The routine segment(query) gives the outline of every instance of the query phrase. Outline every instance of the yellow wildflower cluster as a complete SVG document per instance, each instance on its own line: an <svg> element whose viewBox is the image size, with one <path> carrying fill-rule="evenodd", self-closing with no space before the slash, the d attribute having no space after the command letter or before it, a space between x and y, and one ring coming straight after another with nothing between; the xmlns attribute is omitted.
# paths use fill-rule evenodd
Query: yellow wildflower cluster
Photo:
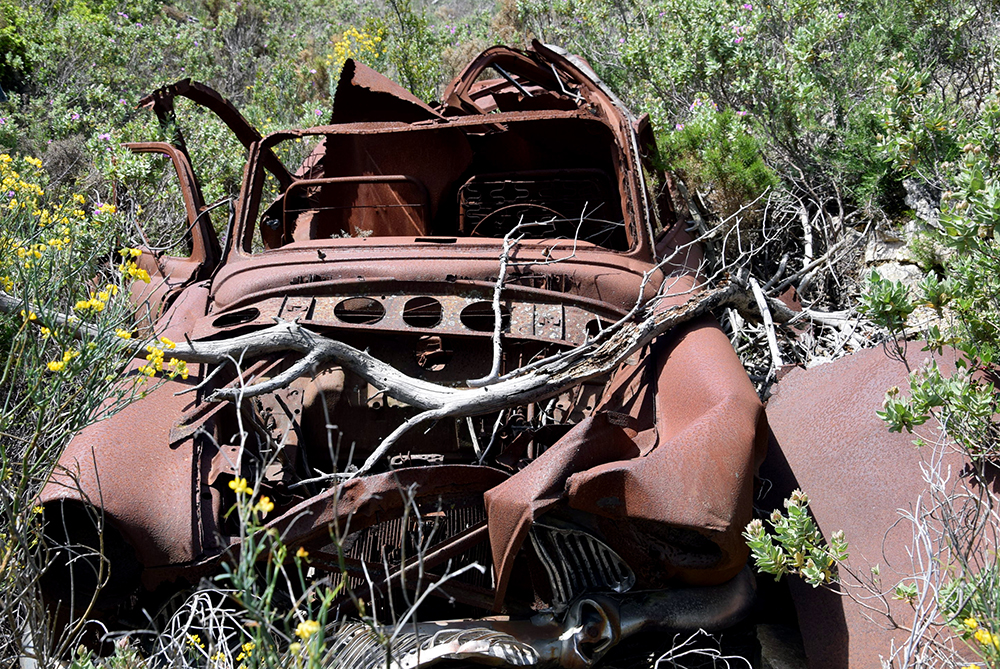
<svg viewBox="0 0 1000 669"><path fill-rule="evenodd" d="M205 647L198 634L187 634L187 638L186 640L188 645L193 648L196 647L204 649Z"/></svg>
<svg viewBox="0 0 1000 669"><path fill-rule="evenodd" d="M77 301L74 308L79 312L85 313L89 312L94 313L98 313L104 310L110 298L118 294L118 286L111 284L107 284L105 288L97 293L91 292L89 300L83 300Z"/></svg>
<svg viewBox="0 0 1000 669"><path fill-rule="evenodd" d="M32 211L37 210L37 198L44 194L43 189L36 183L26 181L14 166L14 159L8 154L0 154L0 191L9 198L7 209L11 210L26 209ZM29 157L22 160L35 171L35 177L40 176L42 169L42 164L40 160Z"/></svg>
<svg viewBox="0 0 1000 669"><path fill-rule="evenodd" d="M31 268L50 248L56 251L61 251L71 244L72 240L70 234L71 232L69 226L64 226L60 232L61 236L52 237L45 242L34 243L26 245L13 244L13 249L17 257L22 263L25 268ZM44 210L43 214L48 215L48 210Z"/></svg>
<svg viewBox="0 0 1000 669"><path fill-rule="evenodd" d="M173 379L178 376L185 380L189 377L189 371L185 361L172 357L165 361L165 350L175 349L176 343L165 337L160 337L159 343L147 345L146 349L148 353L146 357L147 364L139 367L138 371L142 374L152 376L159 372L167 372L169 378Z"/></svg>
<svg viewBox="0 0 1000 669"><path fill-rule="evenodd" d="M35 261L41 259L43 254L47 249L46 244L32 244L28 246L20 246L16 247L16 254L19 260L21 260L25 268L30 268L34 265Z"/></svg>
<svg viewBox="0 0 1000 669"><path fill-rule="evenodd" d="M326 56L326 64L332 72L339 73L347 59L352 58L364 61L366 57L377 58L386 53L386 48L382 45L384 30L380 27L372 33L360 31L351 26L342 34L340 39L334 42L333 53Z"/></svg>
<svg viewBox="0 0 1000 669"><path fill-rule="evenodd" d="M31 258L40 259L42 255L47 249L47 244L34 244L24 247L19 246L16 250L16 253L19 259Z"/></svg>
<svg viewBox="0 0 1000 669"><path fill-rule="evenodd" d="M139 268L134 259L142 256L142 250L135 248L123 248L118 252L124 257L124 262L119 265L119 271L126 277L149 283L151 279L148 273L145 269Z"/></svg>
<svg viewBox="0 0 1000 669"><path fill-rule="evenodd" d="M245 659L251 659L253 651L256 647L256 645L253 641L242 644L240 654L236 657L236 661L242 661Z"/></svg>
<svg viewBox="0 0 1000 669"><path fill-rule="evenodd" d="M981 627L975 631L974 637L978 642L984 646L991 646L995 649L1000 649L1000 638L989 631Z"/></svg>
<svg viewBox="0 0 1000 669"><path fill-rule="evenodd" d="M50 238L47 242L49 246L54 248L59 251L63 250L65 248L71 243L70 230L68 227L64 227L62 231L63 236ZM46 211L42 213L49 213Z"/></svg>
<svg viewBox="0 0 1000 669"><path fill-rule="evenodd" d="M1000 636L994 634L980 623L976 618L971 616L964 619L963 624L964 628L962 637L966 639L972 638L983 647L985 647L983 652L994 653L1000 650ZM968 665L973 668L976 665Z"/></svg>
<svg viewBox="0 0 1000 669"><path fill-rule="evenodd" d="M236 477L228 483L229 487L238 495L243 494L251 494L252 490L248 485L247 480L241 477Z"/></svg>
<svg viewBox="0 0 1000 669"><path fill-rule="evenodd" d="M314 634L320 631L321 627L319 622L312 620L306 620L298 625L295 631L295 635L303 639L307 639Z"/></svg>
<svg viewBox="0 0 1000 669"><path fill-rule="evenodd" d="M61 372L69 362L80 355L79 352L73 349L67 349L63 354L62 359L48 362L46 367L53 372Z"/></svg>

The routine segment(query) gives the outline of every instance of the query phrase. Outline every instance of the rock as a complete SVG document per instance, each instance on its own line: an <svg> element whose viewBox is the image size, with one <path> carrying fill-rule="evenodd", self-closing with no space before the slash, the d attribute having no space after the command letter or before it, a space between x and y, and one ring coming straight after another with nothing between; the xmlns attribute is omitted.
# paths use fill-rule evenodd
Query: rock
<svg viewBox="0 0 1000 669"><path fill-rule="evenodd" d="M924 272L916 265L908 263L896 262L885 262L876 265L873 267L883 279L900 282L913 292L924 277Z"/></svg>
<svg viewBox="0 0 1000 669"><path fill-rule="evenodd" d="M918 232L925 227L920 225L920 221L937 228L939 222L940 208L940 194L938 190L925 182L907 178L902 181L906 194L904 203L913 209L915 214L915 219L912 223L912 229L909 222L903 231L907 236Z"/></svg>
<svg viewBox="0 0 1000 669"><path fill-rule="evenodd" d="M903 262L912 260L909 254L906 241L878 231L867 243L864 260L866 266L872 266L887 262Z"/></svg>

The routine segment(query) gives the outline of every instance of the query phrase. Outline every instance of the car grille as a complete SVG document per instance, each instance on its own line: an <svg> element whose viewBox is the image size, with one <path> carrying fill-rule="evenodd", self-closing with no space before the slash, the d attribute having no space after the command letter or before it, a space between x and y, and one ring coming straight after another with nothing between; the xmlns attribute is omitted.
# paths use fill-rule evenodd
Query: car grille
<svg viewBox="0 0 1000 669"><path fill-rule="evenodd" d="M530 535L532 544L547 573L552 591L552 606L557 611L563 610L577 597L587 592L608 592L625 593L634 586L636 578L634 573L627 563L605 544L584 531L557 527L537 522L532 527Z"/></svg>

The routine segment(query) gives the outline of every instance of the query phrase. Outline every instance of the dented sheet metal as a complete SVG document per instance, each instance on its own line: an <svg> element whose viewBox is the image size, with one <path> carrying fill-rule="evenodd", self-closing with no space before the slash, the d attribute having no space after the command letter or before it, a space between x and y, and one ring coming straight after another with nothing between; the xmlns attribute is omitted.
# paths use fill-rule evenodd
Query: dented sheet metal
<svg viewBox="0 0 1000 669"><path fill-rule="evenodd" d="M767 407L772 434L767 461L760 472L773 486L759 502L762 509L781 508L781 500L797 487L808 492L811 510L825 538L841 529L851 547L840 592L813 588L798 580L789 582L810 668L883 667L892 649L906 648L917 614L911 603L893 595L896 585L912 583L945 554L954 537L942 536L940 501L947 495L957 495L946 506L961 518L964 503L970 511L984 492L963 474L970 465L967 458L949 446L914 446L915 435L890 432L877 414L890 387L906 387L909 371L921 368L931 358L919 342L906 343L906 363L878 348L863 350L836 361L806 370L794 368L779 384ZM975 661L972 651L945 626L932 634L933 643ZM950 350L935 358L943 374L953 373L957 352ZM983 552L995 551L997 537L978 534L966 540L978 542ZM932 488L926 474L937 469L945 477ZM922 516L927 524L921 537L910 516ZM870 584L863 588L857 576ZM935 536L942 544L932 546Z"/></svg>

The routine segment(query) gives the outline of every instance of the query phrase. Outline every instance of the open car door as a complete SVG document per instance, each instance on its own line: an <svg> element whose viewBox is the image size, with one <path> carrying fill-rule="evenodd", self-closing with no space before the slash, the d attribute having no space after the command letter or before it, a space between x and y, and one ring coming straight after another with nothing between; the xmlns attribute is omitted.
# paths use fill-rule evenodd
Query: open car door
<svg viewBox="0 0 1000 669"><path fill-rule="evenodd" d="M159 246L152 244L146 237L141 248L142 253L135 261L139 268L145 270L150 278L150 282L136 281L131 288L131 298L138 309L137 320L142 325L152 324L181 289L194 282L208 278L217 266L221 256L221 249L199 186L187 155L176 146L163 142L125 144L134 153L159 154L169 159L178 180L179 192L186 220L185 228L177 231L177 242Z"/></svg>
<svg viewBox="0 0 1000 669"><path fill-rule="evenodd" d="M246 149L262 137L230 102L213 89L203 84L186 79L159 89L139 101L139 106L152 110L156 114L165 134L172 138L172 143L156 142L126 144L135 153L159 153L169 158L176 172L188 225L184 240L187 245L187 256L166 254L171 248L157 248L147 242L136 262L140 268L147 271L151 280L149 284L138 282L132 286L132 297L136 305L144 308L138 319L142 323L152 323L182 287L209 277L221 260L221 248L210 219L197 178L193 170L185 142L174 112L174 97L185 97L213 112L229 127ZM265 160L269 167L276 169L284 188L291 182L291 177L272 153L268 150Z"/></svg>

